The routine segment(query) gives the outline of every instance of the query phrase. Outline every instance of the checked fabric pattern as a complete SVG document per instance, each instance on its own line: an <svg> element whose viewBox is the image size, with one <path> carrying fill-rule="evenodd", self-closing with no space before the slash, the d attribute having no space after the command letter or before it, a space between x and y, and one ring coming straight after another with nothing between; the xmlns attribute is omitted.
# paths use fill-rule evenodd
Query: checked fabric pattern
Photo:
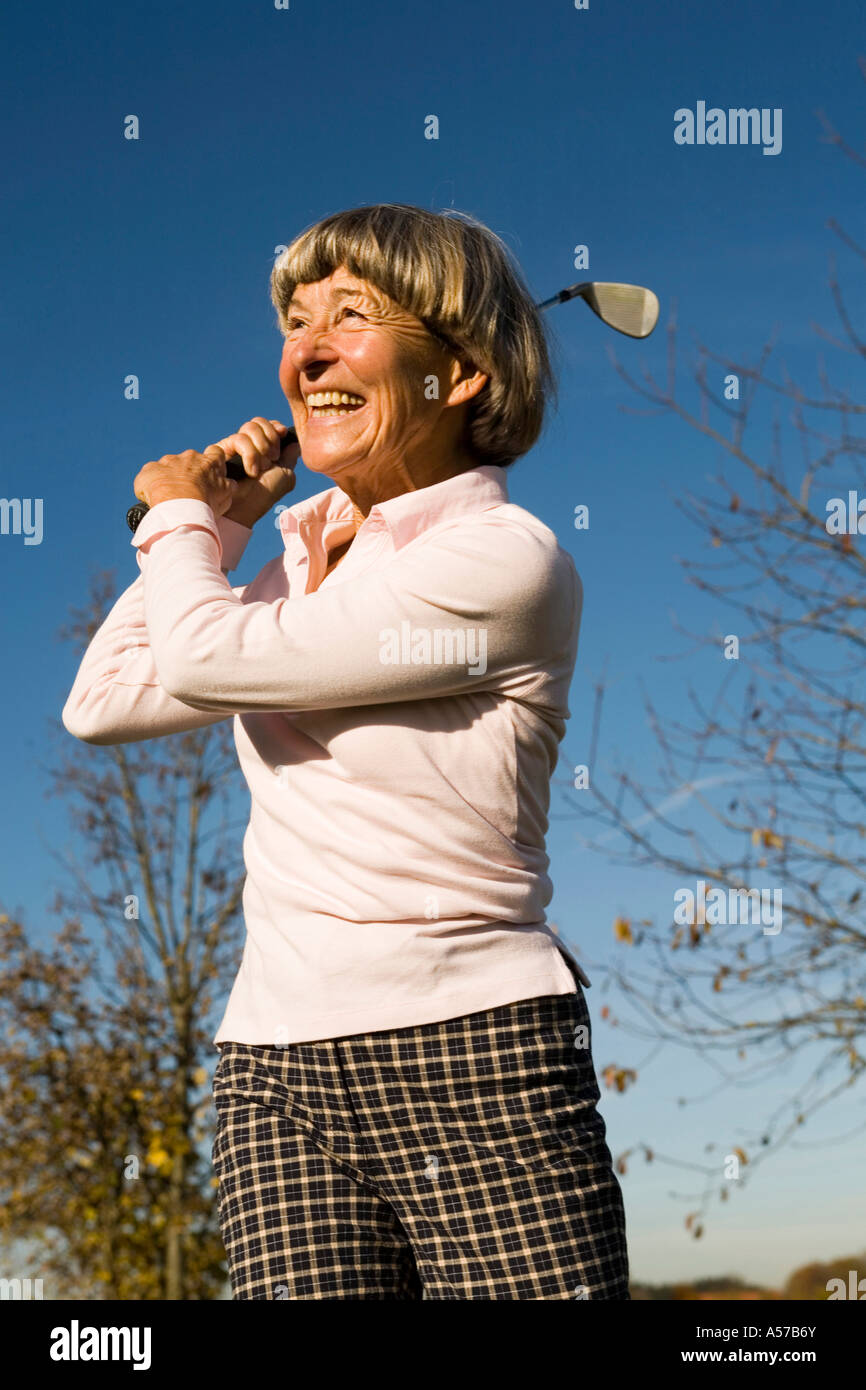
<svg viewBox="0 0 866 1390"><path fill-rule="evenodd" d="M592 1062L589 1017L581 986L574 994L535 998L419 1027L279 1047L222 1043L213 1087L219 1123L213 1148L220 1220L235 1300L383 1300L629 1299L623 1200L596 1104L600 1096Z"/></svg>

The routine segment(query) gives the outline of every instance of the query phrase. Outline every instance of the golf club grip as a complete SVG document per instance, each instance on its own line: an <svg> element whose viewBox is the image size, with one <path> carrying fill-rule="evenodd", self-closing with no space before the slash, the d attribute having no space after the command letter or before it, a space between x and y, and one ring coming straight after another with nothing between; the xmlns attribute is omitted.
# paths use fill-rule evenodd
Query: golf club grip
<svg viewBox="0 0 866 1390"><path fill-rule="evenodd" d="M127 523L133 535L150 508L143 502L138 502L129 508L126 514ZM231 480L239 481L246 477L242 457L236 454L229 457L226 461L226 476ZM283 438L283 447L290 443L298 443L297 431L290 427Z"/></svg>

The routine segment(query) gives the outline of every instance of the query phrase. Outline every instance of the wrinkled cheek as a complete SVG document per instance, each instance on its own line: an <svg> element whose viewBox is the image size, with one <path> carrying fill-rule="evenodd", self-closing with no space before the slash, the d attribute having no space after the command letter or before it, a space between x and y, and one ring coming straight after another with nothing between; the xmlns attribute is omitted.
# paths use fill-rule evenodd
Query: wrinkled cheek
<svg viewBox="0 0 866 1390"><path fill-rule="evenodd" d="M293 374L292 366L289 360L287 344L282 353L278 370L278 380L284 393L288 398L291 378Z"/></svg>
<svg viewBox="0 0 866 1390"><path fill-rule="evenodd" d="M430 432L438 413L438 402L425 399L423 385L419 390L419 396L411 412L406 412L402 421L402 434L405 439L416 439L422 437Z"/></svg>

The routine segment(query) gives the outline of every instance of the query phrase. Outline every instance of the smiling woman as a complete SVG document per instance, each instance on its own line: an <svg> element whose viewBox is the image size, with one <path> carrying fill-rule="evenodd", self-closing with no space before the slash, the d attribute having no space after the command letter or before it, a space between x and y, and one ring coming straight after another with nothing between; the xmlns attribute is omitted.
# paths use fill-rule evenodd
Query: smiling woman
<svg viewBox="0 0 866 1390"><path fill-rule="evenodd" d="M243 960L215 1041L221 1050L214 1083L220 1218L235 1299L629 1299L623 1204L599 1111L583 975L545 918L552 891L545 847L551 776L565 729L583 596L572 560L539 518L509 501L505 469L537 440L552 382L540 316L499 238L469 216L388 204L336 214L299 235L274 268L270 289L284 339L279 371L306 467L335 484L280 513L283 550L245 587L227 583L256 522L293 483L283 423L260 416L200 455L190 450L144 465L135 489L152 507L134 535L141 574L114 606L87 651L62 715L68 730L91 743L133 742L233 718L239 759L250 790ZM229 450L241 453L248 479L229 485L223 464Z"/></svg>
<svg viewBox="0 0 866 1390"><path fill-rule="evenodd" d="M335 478L366 515L374 501L382 502L411 488L428 486L478 465L466 440L468 405L488 383L488 376L456 358L432 336L422 321L372 285L340 267L315 284L296 286L290 301L279 379L290 404L306 467Z"/></svg>
<svg viewBox="0 0 866 1390"><path fill-rule="evenodd" d="M271 295L286 342L286 351L310 323L310 313L316 305L340 316L346 333L363 327L365 315L401 326L412 337L410 326L423 327L447 358L469 361L488 378L483 392L478 388L469 416L466 443L476 463L506 467L532 447L541 432L546 404L556 392L543 326L520 273L503 243L493 232L466 215L432 213L404 204L383 204L335 214L303 232L278 258L271 277ZM331 293L307 300L311 291L327 280Z"/></svg>

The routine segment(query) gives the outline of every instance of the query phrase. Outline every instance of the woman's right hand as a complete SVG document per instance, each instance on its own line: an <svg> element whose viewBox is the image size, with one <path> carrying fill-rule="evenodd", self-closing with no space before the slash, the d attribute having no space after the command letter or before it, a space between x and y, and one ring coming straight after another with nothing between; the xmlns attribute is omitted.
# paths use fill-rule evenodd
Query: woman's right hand
<svg viewBox="0 0 866 1390"><path fill-rule="evenodd" d="M277 502L295 487L294 465L300 454L300 445L294 441L286 442L284 432L288 428L279 421L256 417L241 426L237 433L220 440L201 452L215 458L214 450L220 450L224 460L237 453L242 458L246 477L237 483L231 505L223 515L249 528L270 511Z"/></svg>

